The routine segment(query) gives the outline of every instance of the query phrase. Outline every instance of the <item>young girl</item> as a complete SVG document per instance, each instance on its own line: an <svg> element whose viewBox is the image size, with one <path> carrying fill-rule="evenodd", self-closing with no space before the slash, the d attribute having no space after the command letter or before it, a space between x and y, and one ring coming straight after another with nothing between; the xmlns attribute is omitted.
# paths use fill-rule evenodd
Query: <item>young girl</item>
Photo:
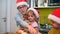
<svg viewBox="0 0 60 34"><path fill-rule="evenodd" d="M27 20L28 24L32 26L36 31L37 33L35 34L40 34L38 28L38 24L37 19L39 18L39 14L38 14L37 10L36 10L33 8L29 8L27 12Z"/></svg>

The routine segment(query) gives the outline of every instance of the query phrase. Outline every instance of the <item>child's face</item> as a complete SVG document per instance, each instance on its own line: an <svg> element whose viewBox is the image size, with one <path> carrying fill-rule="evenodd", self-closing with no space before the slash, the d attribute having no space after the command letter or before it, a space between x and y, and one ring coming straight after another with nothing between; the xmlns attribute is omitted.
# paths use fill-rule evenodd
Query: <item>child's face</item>
<svg viewBox="0 0 60 34"><path fill-rule="evenodd" d="M56 22L51 20L52 22L52 26L57 29L60 29L60 24L59 24Z"/></svg>
<svg viewBox="0 0 60 34"><path fill-rule="evenodd" d="M27 6L21 6L23 7L18 7L19 12L21 12L21 14L25 14L27 11Z"/></svg>
<svg viewBox="0 0 60 34"><path fill-rule="evenodd" d="M35 20L35 17L32 11L29 11L28 14L28 19L31 23L32 22Z"/></svg>

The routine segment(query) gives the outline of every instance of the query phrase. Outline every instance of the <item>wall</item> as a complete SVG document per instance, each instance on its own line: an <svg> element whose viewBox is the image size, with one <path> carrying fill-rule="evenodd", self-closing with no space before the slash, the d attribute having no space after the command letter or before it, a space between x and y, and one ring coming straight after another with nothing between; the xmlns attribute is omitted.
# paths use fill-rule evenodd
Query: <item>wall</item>
<svg viewBox="0 0 60 34"><path fill-rule="evenodd" d="M18 12L16 8L16 0L11 0L11 29L10 27L11 31L12 32L16 31L17 25L16 27L15 16L17 12Z"/></svg>
<svg viewBox="0 0 60 34"><path fill-rule="evenodd" d="M40 24L42 24L46 23L51 24L51 21L48 20L48 15L52 13L55 8L39 8L40 12ZM46 18L44 18L45 15Z"/></svg>

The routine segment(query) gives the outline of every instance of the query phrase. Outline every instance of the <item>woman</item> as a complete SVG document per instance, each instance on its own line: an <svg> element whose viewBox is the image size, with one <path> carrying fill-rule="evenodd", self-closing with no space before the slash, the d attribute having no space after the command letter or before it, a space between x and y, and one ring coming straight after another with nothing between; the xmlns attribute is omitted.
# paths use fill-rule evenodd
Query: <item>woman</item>
<svg viewBox="0 0 60 34"><path fill-rule="evenodd" d="M29 6L26 2L25 0L17 0L17 8L19 12L16 16L15 19L17 23L17 24L20 28L20 25L23 27L29 28L27 29L31 32L29 33L35 34L36 32L34 28L32 26L28 25L29 24L25 21L22 20L24 19L22 19L24 14L27 12L27 9Z"/></svg>

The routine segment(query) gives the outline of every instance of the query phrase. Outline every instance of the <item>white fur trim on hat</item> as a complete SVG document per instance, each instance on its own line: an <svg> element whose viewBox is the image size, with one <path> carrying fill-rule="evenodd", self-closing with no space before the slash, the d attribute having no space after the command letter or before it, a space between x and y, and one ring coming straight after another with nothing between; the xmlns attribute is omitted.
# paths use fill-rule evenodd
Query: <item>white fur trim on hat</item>
<svg viewBox="0 0 60 34"><path fill-rule="evenodd" d="M29 7L28 3L24 2L21 2L16 4L18 8L18 6L27 5L25 6Z"/></svg>
<svg viewBox="0 0 60 34"><path fill-rule="evenodd" d="M48 17L48 19L52 20L58 23L59 25L60 23L60 18L57 17L57 16L50 14Z"/></svg>
<svg viewBox="0 0 60 34"><path fill-rule="evenodd" d="M37 10L36 10L33 8L29 8L28 11L31 10L35 13L36 17L39 18L39 14L38 14Z"/></svg>

